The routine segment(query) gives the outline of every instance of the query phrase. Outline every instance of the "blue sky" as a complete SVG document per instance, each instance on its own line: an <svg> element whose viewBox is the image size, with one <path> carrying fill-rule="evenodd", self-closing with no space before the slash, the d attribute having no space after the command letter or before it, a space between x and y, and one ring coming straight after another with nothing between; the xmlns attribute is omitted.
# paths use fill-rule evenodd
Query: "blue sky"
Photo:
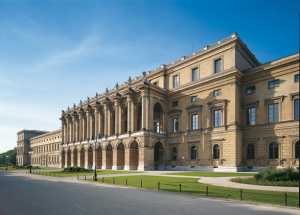
<svg viewBox="0 0 300 215"><path fill-rule="evenodd" d="M254 0L249 1L231 0L190 1L186 0L178 1L166 1L160 0L154 1L130 0L122 1L62 0L10 1L0 0L0 153L16 147L17 131L24 129L55 130L60 128L59 116L62 110L98 93L104 92L105 88L113 88L116 82L122 83L126 81L129 75L133 77L141 75L142 71L152 70L162 64L166 64L192 52L192 46L194 51L228 36L235 31L262 64L264 63L299 52L299 2L295 0L278 1Z"/></svg>

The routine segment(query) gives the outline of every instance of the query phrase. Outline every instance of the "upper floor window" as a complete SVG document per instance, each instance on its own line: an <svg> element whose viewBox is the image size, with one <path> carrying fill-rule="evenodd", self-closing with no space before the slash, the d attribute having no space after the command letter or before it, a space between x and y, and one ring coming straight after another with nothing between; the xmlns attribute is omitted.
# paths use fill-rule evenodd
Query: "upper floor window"
<svg viewBox="0 0 300 215"><path fill-rule="evenodd" d="M221 89L217 89L219 90L215 90L213 94L215 95L213 96L217 96L221 95Z"/></svg>
<svg viewBox="0 0 300 215"><path fill-rule="evenodd" d="M196 158L196 148L194 145L191 149L191 160L195 160Z"/></svg>
<svg viewBox="0 0 300 215"><path fill-rule="evenodd" d="M277 79L278 80L270 81L268 84L269 89L272 88L280 86L279 85L279 80Z"/></svg>
<svg viewBox="0 0 300 215"><path fill-rule="evenodd" d="M297 82L299 82L299 74L296 74L294 77L294 81Z"/></svg>
<svg viewBox="0 0 300 215"><path fill-rule="evenodd" d="M269 159L278 159L278 144L276 142L272 142L269 146Z"/></svg>
<svg viewBox="0 0 300 215"><path fill-rule="evenodd" d="M193 70L192 68L192 81L198 80L198 68L194 68Z"/></svg>
<svg viewBox="0 0 300 215"><path fill-rule="evenodd" d="M299 119L299 99L295 99L294 102L294 119Z"/></svg>
<svg viewBox="0 0 300 215"><path fill-rule="evenodd" d="M172 107L177 107L178 105L178 101L174 101L173 103L172 101Z"/></svg>
<svg viewBox="0 0 300 215"><path fill-rule="evenodd" d="M176 76L173 76L173 88L175 88L179 86L178 75L174 75Z"/></svg>
<svg viewBox="0 0 300 215"><path fill-rule="evenodd" d="M160 129L159 122L155 122L154 125L154 129L155 133L160 133Z"/></svg>
<svg viewBox="0 0 300 215"><path fill-rule="evenodd" d="M179 123L178 118L174 118L173 121L173 132L178 132L179 128L178 130L178 121Z"/></svg>
<svg viewBox="0 0 300 215"><path fill-rule="evenodd" d="M221 59L216 59L218 60L215 60L214 64L215 62L215 73L217 73L221 72L221 63L222 63Z"/></svg>
<svg viewBox="0 0 300 215"><path fill-rule="evenodd" d="M221 110L215 110L214 113L214 127L222 126L221 125Z"/></svg>
<svg viewBox="0 0 300 215"><path fill-rule="evenodd" d="M156 86L158 85L158 82L156 82L152 83Z"/></svg>
<svg viewBox="0 0 300 215"><path fill-rule="evenodd" d="M192 96L191 98L191 102L195 102L198 101L198 97L196 96Z"/></svg>
<svg viewBox="0 0 300 215"><path fill-rule="evenodd" d="M191 117L191 130L195 130L198 129L198 114L193 114Z"/></svg>
<svg viewBox="0 0 300 215"><path fill-rule="evenodd" d="M247 87L246 90L246 94L250 94L255 93L255 86L250 86L252 87Z"/></svg>
<svg viewBox="0 0 300 215"><path fill-rule="evenodd" d="M295 158L298 158L299 160L300 156L300 143L298 140L295 145Z"/></svg>
<svg viewBox="0 0 300 215"><path fill-rule="evenodd" d="M248 108L247 111L247 125L255 125L255 108Z"/></svg>
<svg viewBox="0 0 300 215"><path fill-rule="evenodd" d="M278 122L279 120L278 116L279 114L278 115L279 109L278 111L279 104L277 103L273 103L275 104L269 104L269 118L268 122L270 123L274 122Z"/></svg>

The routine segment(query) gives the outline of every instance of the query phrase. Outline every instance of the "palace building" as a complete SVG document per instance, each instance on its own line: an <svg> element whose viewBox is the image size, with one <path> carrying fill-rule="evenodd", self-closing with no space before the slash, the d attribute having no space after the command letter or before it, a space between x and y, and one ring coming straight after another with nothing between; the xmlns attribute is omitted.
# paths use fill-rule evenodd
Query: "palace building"
<svg viewBox="0 0 300 215"><path fill-rule="evenodd" d="M262 65L243 42L236 33L168 64L164 64L153 70L146 72L141 76L133 78L112 89L88 99L63 111L60 117L61 129L51 132L32 130L22 130L17 133L17 165L29 164L39 166L60 167L80 166L88 168L123 170L162 170L233 171L255 171L267 167L272 168L299 167L300 146L299 139L299 53L294 54ZM93 141L100 135L96 143Z"/></svg>

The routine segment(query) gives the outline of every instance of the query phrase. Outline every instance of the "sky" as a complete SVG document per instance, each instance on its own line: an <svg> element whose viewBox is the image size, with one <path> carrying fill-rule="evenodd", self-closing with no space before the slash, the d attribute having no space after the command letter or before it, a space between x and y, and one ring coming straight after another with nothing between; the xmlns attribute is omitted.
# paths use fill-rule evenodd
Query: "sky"
<svg viewBox="0 0 300 215"><path fill-rule="evenodd" d="M243 41L262 64L299 52L299 0L293 0L226 0L199 0L195 1L187 0L121 0L94 0L0 0L0 153L16 148L17 132L23 129L43 130L52 131L60 128L61 124L59 119L62 109L66 110L68 106L72 107L74 103L78 104L80 100L86 100L87 96L94 97L96 92L103 93L106 87L113 88L117 81L120 85L127 80L128 76L135 77L141 75L143 71L149 71L163 64L169 63L181 57L224 38L235 32Z"/></svg>

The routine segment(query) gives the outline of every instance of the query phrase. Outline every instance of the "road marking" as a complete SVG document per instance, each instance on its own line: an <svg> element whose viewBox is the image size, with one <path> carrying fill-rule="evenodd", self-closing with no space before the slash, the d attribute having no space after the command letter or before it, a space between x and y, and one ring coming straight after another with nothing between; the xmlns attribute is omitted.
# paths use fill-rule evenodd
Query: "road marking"
<svg viewBox="0 0 300 215"><path fill-rule="evenodd" d="M85 210L89 212L91 212L91 211L76 204L73 204L76 206L81 209Z"/></svg>

